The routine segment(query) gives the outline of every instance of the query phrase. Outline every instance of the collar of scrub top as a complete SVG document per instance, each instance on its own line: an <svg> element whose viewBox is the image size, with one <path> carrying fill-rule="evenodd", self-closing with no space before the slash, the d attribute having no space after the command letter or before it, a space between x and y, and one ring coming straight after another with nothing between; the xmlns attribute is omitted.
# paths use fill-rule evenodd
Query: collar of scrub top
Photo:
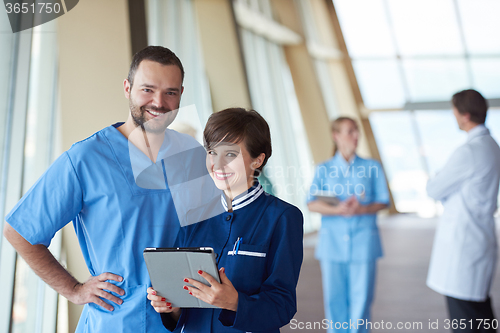
<svg viewBox="0 0 500 333"><path fill-rule="evenodd" d="M473 140L472 139L483 135L487 135L490 133L488 129L483 125L485 124L479 124L470 130L468 133L467 141Z"/></svg>
<svg viewBox="0 0 500 333"><path fill-rule="evenodd" d="M193 144L197 141L187 141L183 142L183 145L179 145L173 137L173 130L166 128L164 132L164 138L157 155L156 161L152 162L150 157L134 145L131 141L127 140L131 163L135 178L153 164L162 163L160 161L197 147ZM134 129L139 131L142 129L138 128Z"/></svg>
<svg viewBox="0 0 500 333"><path fill-rule="evenodd" d="M149 156L145 154L129 141L118 129L125 122L118 122L109 127L115 129L107 131L108 128L106 128L105 134L111 144L115 150L120 161L125 163L125 166L131 165L135 177L145 169L153 164ZM170 148L169 145L175 146L175 143L169 142L172 141L167 139L170 129L165 130L165 138L158 153L157 162L161 160L166 155L166 151ZM177 153L179 149L169 154L171 155Z"/></svg>
<svg viewBox="0 0 500 333"><path fill-rule="evenodd" d="M257 180L255 185L254 185L245 192L241 194L234 198L232 202L232 206L233 212L238 209L242 208L246 206L257 199L261 195L265 192L264 191L260 183ZM227 203L224 194L221 194L221 200L222 204L226 212L228 211Z"/></svg>
<svg viewBox="0 0 500 333"><path fill-rule="evenodd" d="M345 160L340 151L337 151L334 157L334 159L336 159L338 163L340 163L346 166L350 166L350 165L354 164L354 163L358 157L357 154L354 154L354 155L349 162Z"/></svg>

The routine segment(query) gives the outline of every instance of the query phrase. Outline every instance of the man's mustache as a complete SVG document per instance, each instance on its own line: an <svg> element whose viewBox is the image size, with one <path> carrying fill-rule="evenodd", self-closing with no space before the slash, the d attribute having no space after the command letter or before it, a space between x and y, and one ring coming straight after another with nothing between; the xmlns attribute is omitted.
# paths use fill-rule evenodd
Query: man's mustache
<svg viewBox="0 0 500 333"><path fill-rule="evenodd" d="M149 110L157 112L166 113L172 111L174 111L173 110L163 107L157 108L159 107L149 106L143 106L139 108L143 111Z"/></svg>

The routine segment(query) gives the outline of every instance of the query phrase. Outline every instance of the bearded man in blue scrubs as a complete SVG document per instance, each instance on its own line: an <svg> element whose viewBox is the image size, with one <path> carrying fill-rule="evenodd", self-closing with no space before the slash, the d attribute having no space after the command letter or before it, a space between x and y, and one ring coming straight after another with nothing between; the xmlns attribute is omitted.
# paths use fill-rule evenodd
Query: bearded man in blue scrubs
<svg viewBox="0 0 500 333"><path fill-rule="evenodd" d="M76 332L165 332L160 319L145 297L150 281L142 255L145 247L172 246L180 226L170 185L168 162L163 157L201 148L203 162L205 154L202 147L190 136L166 129L177 113L183 89L184 70L180 61L174 53L164 47L150 46L134 55L128 77L124 82L125 97L129 99L130 113L126 122L112 125L75 144L57 159L7 216L4 235L34 271L50 286L73 303L85 305ZM72 220L91 277L84 284L72 277L47 249L55 233ZM149 162L150 167L137 170L137 156ZM142 177L152 170L159 171L160 177ZM174 162L183 170L190 169L177 157Z"/></svg>

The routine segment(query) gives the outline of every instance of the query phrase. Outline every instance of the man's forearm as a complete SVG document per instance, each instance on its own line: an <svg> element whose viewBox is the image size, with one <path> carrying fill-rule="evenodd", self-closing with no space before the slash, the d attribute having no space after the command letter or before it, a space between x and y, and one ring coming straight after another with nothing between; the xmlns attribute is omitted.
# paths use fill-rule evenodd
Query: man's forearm
<svg viewBox="0 0 500 333"><path fill-rule="evenodd" d="M5 223L4 232L5 237L26 262L40 278L50 286L57 292L72 301L75 286L80 283L56 260L56 259L48 249L43 245L33 245L28 242L7 223Z"/></svg>
<svg viewBox="0 0 500 333"><path fill-rule="evenodd" d="M61 265L44 245L32 245L27 241L6 222L4 230L4 235L22 257L38 276L56 291L70 301L76 304L81 304L94 303L110 311L114 310L113 306L102 299L106 299L117 304L122 304L123 300L111 293L115 293L121 296L125 294L124 290L109 281L123 282L123 277L107 272L102 273L97 276L91 276L84 284L78 281Z"/></svg>

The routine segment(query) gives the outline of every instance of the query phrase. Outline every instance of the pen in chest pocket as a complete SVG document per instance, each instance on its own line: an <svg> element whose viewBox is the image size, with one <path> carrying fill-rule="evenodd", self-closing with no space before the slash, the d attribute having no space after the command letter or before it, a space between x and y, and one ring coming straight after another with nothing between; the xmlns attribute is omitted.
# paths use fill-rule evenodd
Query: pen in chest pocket
<svg viewBox="0 0 500 333"><path fill-rule="evenodd" d="M233 255L238 254L240 244L242 243L243 239L239 237L238 238L233 247Z"/></svg>

